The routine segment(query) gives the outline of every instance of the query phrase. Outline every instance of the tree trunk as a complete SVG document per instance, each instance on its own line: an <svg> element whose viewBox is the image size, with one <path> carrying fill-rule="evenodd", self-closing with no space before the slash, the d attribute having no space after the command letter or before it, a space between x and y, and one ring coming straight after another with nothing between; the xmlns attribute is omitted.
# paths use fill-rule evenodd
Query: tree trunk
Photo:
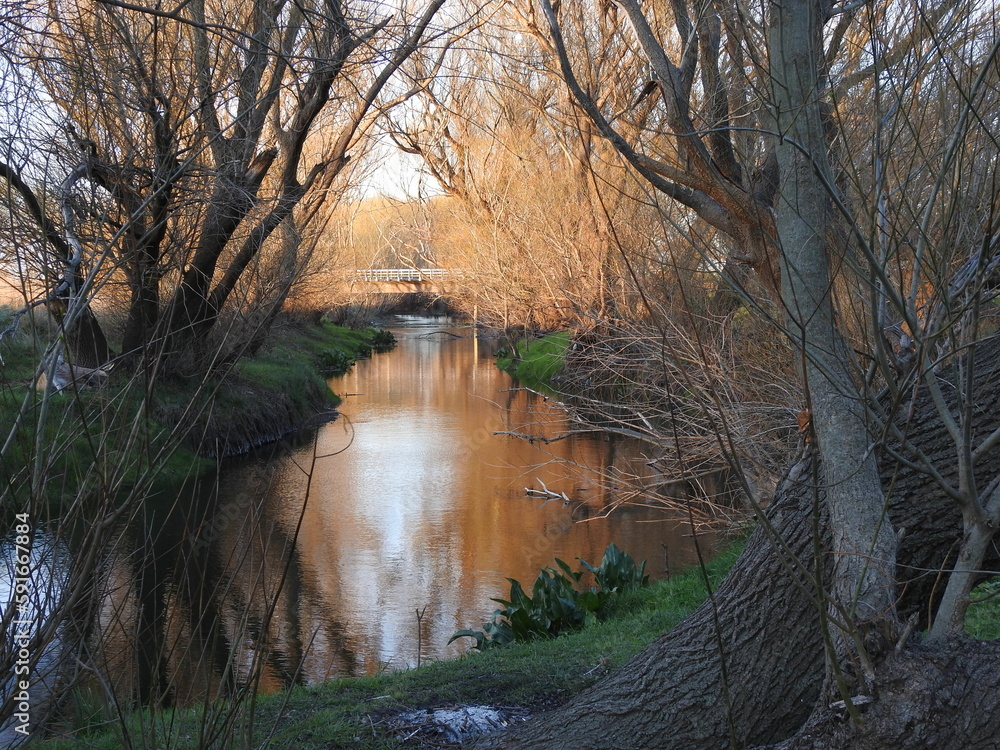
<svg viewBox="0 0 1000 750"><path fill-rule="evenodd" d="M768 750L912 750L920 748L939 750L962 750L997 747L1000 734L1000 641L983 642L960 638L940 646L928 644L916 646L897 656L890 657L878 672L875 687L878 700L869 707L861 707L864 720L861 727L845 719L843 711L828 707L814 716L796 736L784 742L769 746Z"/></svg>
<svg viewBox="0 0 1000 750"><path fill-rule="evenodd" d="M790 555L781 553L762 528L757 528L739 560L710 601L608 678L575 697L569 704L503 733L483 737L476 748L537 748L541 750L601 748L713 748L767 745L791 738L811 715L824 678L824 653L817 605L810 598L815 586L785 567ZM903 619L916 613L924 627L943 586L938 573L953 557L962 533L961 514L954 502L942 494L925 474L898 464L882 452L879 457L892 523L899 530L897 610ZM809 571L814 547L812 536L814 499L811 462L804 458L790 469L766 515L785 546ZM948 480L954 481L958 471L951 442L928 396L924 396L900 416L912 444L921 449ZM1000 347L993 345L978 352L974 433L980 436L1000 425ZM891 657L877 673L877 685L883 685L907 663ZM979 465L982 478L997 474L1000 451L995 449ZM830 542L822 539L826 577L831 574ZM986 567L996 568L1000 561L996 549ZM969 692L966 701L994 699ZM950 671L937 665L942 681ZM948 706L965 706L957 697ZM911 659L926 659L915 649ZM982 716L983 727L993 719Z"/></svg>
<svg viewBox="0 0 1000 750"><path fill-rule="evenodd" d="M122 343L122 355L131 355L140 352L149 343L157 324L160 305L159 283L160 279L155 257L142 257L128 273L128 279L131 290L131 298Z"/></svg>
<svg viewBox="0 0 1000 750"><path fill-rule="evenodd" d="M770 66L776 124L782 136L776 148L781 179L777 217L783 299L790 341L801 362L801 379L812 415L812 432L822 463L822 476L833 536L836 572L831 589L847 627L877 628L890 639L895 632L894 594L893 590L896 538L891 525L883 517L884 504L876 461L869 448L873 441L865 401L850 370L851 359L834 310L828 240L831 199L826 185L832 183L826 154L828 146L819 104L826 90L819 84L824 18L818 0L777 0L771 5L769 36ZM833 633L837 653L842 657L856 650L845 643L846 633Z"/></svg>
<svg viewBox="0 0 1000 750"><path fill-rule="evenodd" d="M112 354L101 325L88 305L84 305L73 324L67 330L65 336L66 347L68 351L67 359L73 364L90 368L101 368L111 359Z"/></svg>

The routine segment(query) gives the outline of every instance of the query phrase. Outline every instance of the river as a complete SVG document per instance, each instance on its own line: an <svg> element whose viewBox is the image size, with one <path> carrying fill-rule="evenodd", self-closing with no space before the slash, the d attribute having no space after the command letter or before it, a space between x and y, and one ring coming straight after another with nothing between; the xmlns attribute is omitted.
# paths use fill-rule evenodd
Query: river
<svg viewBox="0 0 1000 750"><path fill-rule="evenodd" d="M578 556L596 565L610 541L644 561L653 578L696 561L690 530L682 517L628 498L626 477L648 472L643 445L626 439L584 433L546 445L495 433L507 431L554 437L568 430L560 408L548 399L520 388L494 365L495 341L477 340L470 329L435 318L400 318L393 329L399 343L393 351L360 362L330 385L344 397L339 420L269 451L230 463L182 497L163 496L105 560L106 592L100 618L102 668L125 693L144 701L161 696L183 705L254 678L264 693L293 684L312 684L337 676L369 674L457 656L469 648L469 639L447 645L454 630L480 627L509 590L508 576L530 585L539 569L559 557L576 566ZM568 500L527 496L525 489L544 486ZM606 511L619 500L627 503L609 516ZM711 536L704 536L703 551L710 552Z"/></svg>

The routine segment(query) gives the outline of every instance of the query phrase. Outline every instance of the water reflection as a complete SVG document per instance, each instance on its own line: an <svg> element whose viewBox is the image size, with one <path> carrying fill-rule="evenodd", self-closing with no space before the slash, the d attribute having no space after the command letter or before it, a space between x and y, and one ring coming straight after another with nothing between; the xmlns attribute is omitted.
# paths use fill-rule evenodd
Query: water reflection
<svg viewBox="0 0 1000 750"><path fill-rule="evenodd" d="M478 624L494 610L490 598L507 593L507 575L527 581L556 557L597 561L610 541L649 561L652 573L663 573L665 544L674 567L693 561L687 528L665 520L661 510L635 507L601 518L614 495L598 477L645 471L646 458L635 444L588 435L552 443L544 449L494 432L513 431L551 436L567 430L559 410L535 394L513 389L510 379L494 367L492 347L468 337L456 338L435 321L397 330L398 350L361 363L333 387L347 396L341 408L344 418L321 431L314 451L320 455L336 454L317 460L308 503L301 508L307 480L300 468L310 464L313 448L304 448L277 462L281 491L270 498L269 509L281 527L291 531L303 516L296 551L304 606L298 618L309 632L319 632L302 668L305 680L312 682L336 673L370 673L382 667L402 668L417 663L416 610L424 610L424 659L457 656L466 644L445 645L453 631ZM524 488L541 484L570 498L570 505L525 497ZM324 636L326 622L343 622L333 649Z"/></svg>
<svg viewBox="0 0 1000 750"><path fill-rule="evenodd" d="M397 350L360 363L332 387L345 396L341 419L322 428L312 440L270 458L244 461L201 483L185 497L162 497L132 528L122 553L109 555L102 619L104 665L123 697L186 702L228 691L256 676L265 692L288 685L412 666L418 662L417 610L423 611L421 660L450 658L468 647L446 642L455 629L478 626L496 607L490 598L507 594L509 576L528 582L556 556L571 562L579 556L595 564L610 541L644 560L653 576L664 574L666 553L673 569L695 561L688 527L655 508L631 506L604 518L605 509L615 498L614 476L647 471L639 444L583 434L542 447L494 432L511 431L552 436L567 430L558 409L539 395L512 389L512 380L494 367L492 345L469 337L470 329L443 328L440 321L412 320L397 330ZM525 497L525 487L541 485L570 498L568 503Z"/></svg>

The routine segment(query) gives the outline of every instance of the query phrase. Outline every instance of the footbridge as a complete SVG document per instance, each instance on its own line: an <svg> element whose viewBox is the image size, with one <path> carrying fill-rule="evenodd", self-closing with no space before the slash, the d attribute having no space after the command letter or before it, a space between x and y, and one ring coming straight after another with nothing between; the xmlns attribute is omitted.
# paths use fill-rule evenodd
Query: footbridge
<svg viewBox="0 0 1000 750"><path fill-rule="evenodd" d="M383 294L403 294L422 293L440 296L446 296L455 286L455 282L466 277L466 273L461 269L431 268L420 269L404 268L400 269L357 269L352 273L352 288L359 291L363 288L367 290Z"/></svg>

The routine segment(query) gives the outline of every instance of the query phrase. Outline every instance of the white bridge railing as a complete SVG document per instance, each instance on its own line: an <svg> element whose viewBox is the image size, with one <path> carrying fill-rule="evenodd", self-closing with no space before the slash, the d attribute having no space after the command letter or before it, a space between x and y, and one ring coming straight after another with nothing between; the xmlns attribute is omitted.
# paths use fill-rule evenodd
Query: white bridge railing
<svg viewBox="0 0 1000 750"><path fill-rule="evenodd" d="M463 272L459 269L448 269L438 268L418 269L405 268L401 269L357 269L354 273L357 279L370 282L410 282L415 283L446 280L463 277Z"/></svg>

